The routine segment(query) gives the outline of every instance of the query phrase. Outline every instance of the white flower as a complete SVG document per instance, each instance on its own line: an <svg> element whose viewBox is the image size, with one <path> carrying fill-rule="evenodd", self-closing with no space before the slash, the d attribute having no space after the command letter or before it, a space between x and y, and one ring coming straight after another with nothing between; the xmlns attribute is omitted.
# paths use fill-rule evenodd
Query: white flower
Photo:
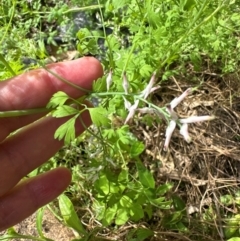
<svg viewBox="0 0 240 241"><path fill-rule="evenodd" d="M156 72L154 72L151 78L149 83L143 91L142 90L141 97L142 95L145 100L151 92L157 89L157 88L154 87L153 89L153 86L155 83Z"/></svg>
<svg viewBox="0 0 240 241"><path fill-rule="evenodd" d="M178 97L172 100L170 104L166 106L166 109L170 115L171 119L168 126L166 130L165 137L166 137L164 145L164 150L167 151L169 146L170 140L173 132L176 127L177 124L180 124L180 133L189 144L191 141L191 137L189 136L188 129L188 124L197 122L213 120L216 116L193 116L183 119L179 119L178 115L177 114L174 110L174 109L188 94L192 92L192 88L189 88Z"/></svg>
<svg viewBox="0 0 240 241"><path fill-rule="evenodd" d="M166 130L165 137L166 137L164 145L164 150L167 151L171 138L173 132L176 126L176 121L172 120L171 120Z"/></svg>
<svg viewBox="0 0 240 241"><path fill-rule="evenodd" d="M129 112L129 113L124 123L125 124L127 124L130 119L132 119L135 113L139 103L139 100L136 100L134 104L128 108Z"/></svg>
<svg viewBox="0 0 240 241"><path fill-rule="evenodd" d="M191 141L191 137L189 136L188 129L188 123L187 125L186 123L182 125L180 129L180 133L189 144Z"/></svg>

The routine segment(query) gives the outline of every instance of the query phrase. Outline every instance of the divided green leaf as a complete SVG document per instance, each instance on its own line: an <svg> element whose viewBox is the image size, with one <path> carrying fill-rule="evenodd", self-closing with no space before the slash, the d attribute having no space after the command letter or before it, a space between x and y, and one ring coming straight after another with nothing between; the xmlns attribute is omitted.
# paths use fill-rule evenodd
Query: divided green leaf
<svg viewBox="0 0 240 241"><path fill-rule="evenodd" d="M110 127L110 121L107 116L108 116L108 114L106 110L102 107L98 107L94 108L90 108L88 109L90 113L92 121L96 126L101 127Z"/></svg>
<svg viewBox="0 0 240 241"><path fill-rule="evenodd" d="M55 108L55 107L64 105L64 104L70 97L65 93L61 91L59 91L53 95L46 107L49 108Z"/></svg>
<svg viewBox="0 0 240 241"><path fill-rule="evenodd" d="M62 125L57 129L54 135L54 138L60 140L62 140L64 137L64 143L67 144L71 143L75 138L75 124L76 120L79 116L79 114L77 114Z"/></svg>

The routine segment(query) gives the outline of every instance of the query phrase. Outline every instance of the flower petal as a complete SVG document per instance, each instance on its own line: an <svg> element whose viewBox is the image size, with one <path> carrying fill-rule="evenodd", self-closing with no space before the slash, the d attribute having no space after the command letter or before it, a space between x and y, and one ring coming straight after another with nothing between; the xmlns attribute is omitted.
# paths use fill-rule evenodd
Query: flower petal
<svg viewBox="0 0 240 241"><path fill-rule="evenodd" d="M215 116L193 116L189 117L185 119L179 119L180 123L185 124L185 123L189 124L187 123L192 123L204 121L209 121L215 119Z"/></svg>
<svg viewBox="0 0 240 241"><path fill-rule="evenodd" d="M181 103L182 100L190 93L191 93L192 89L193 88L189 88L183 92L180 96L173 99L170 104L172 109L173 109L180 103Z"/></svg>
<svg viewBox="0 0 240 241"><path fill-rule="evenodd" d="M166 107L167 112L170 114L171 118L171 119L176 121L178 118L178 116L176 112L171 108L170 104L169 103Z"/></svg>
<svg viewBox="0 0 240 241"><path fill-rule="evenodd" d="M127 108L129 110L131 106L131 103L123 96L122 96L124 100L124 104L126 110Z"/></svg>
<svg viewBox="0 0 240 241"><path fill-rule="evenodd" d="M155 113L155 109L147 107L143 107L145 108L141 108L137 109L139 113L145 114L148 113L146 114L151 114Z"/></svg>
<svg viewBox="0 0 240 241"><path fill-rule="evenodd" d="M191 141L191 137L189 136L188 129L188 123L187 125L186 123L182 125L180 129L180 133L189 144Z"/></svg>
<svg viewBox="0 0 240 241"><path fill-rule="evenodd" d="M166 137L164 145L164 151L167 151L168 149L172 134L176 126L176 121L172 120L171 120L166 130L165 137Z"/></svg>
<svg viewBox="0 0 240 241"><path fill-rule="evenodd" d="M152 88L155 83L156 71L155 71L152 76L149 83L143 91L142 90L142 95L145 100L151 92Z"/></svg>
<svg viewBox="0 0 240 241"><path fill-rule="evenodd" d="M139 103L139 100L136 100L134 104L135 105L132 105L129 109L129 113L124 123L125 124L127 124L128 121L133 118L134 115Z"/></svg>

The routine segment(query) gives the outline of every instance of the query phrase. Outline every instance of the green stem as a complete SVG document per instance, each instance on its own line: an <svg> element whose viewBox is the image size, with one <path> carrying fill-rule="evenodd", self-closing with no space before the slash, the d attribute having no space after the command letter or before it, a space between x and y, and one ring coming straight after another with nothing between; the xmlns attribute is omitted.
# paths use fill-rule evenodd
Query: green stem
<svg viewBox="0 0 240 241"><path fill-rule="evenodd" d="M105 7L101 4L97 5L93 5L84 7L74 8L69 9L61 13L64 14L65 14L77 12L89 10L93 10ZM40 17L44 18L48 18L48 14L52 13L49 11L44 12L36 11L28 12L30 11L24 13L21 15L34 14L36 15L43 14L45 15Z"/></svg>
<svg viewBox="0 0 240 241"><path fill-rule="evenodd" d="M12 75L15 76L16 76L16 74L8 63L5 59L1 53L0 55L0 61L3 62L3 63L9 71L9 73L10 71Z"/></svg>
<svg viewBox="0 0 240 241"><path fill-rule="evenodd" d="M7 117L11 117L24 116L34 114L47 112L51 111L51 109L43 108L37 108L35 109L20 110L6 111L0 111L0 118Z"/></svg>
<svg viewBox="0 0 240 241"><path fill-rule="evenodd" d="M45 66L43 65L40 66L43 68L55 77L62 81L63 82L73 87L74 88L75 88L82 91L86 93L90 93L90 90L86 89L83 88L79 86L74 84L66 79L60 76Z"/></svg>

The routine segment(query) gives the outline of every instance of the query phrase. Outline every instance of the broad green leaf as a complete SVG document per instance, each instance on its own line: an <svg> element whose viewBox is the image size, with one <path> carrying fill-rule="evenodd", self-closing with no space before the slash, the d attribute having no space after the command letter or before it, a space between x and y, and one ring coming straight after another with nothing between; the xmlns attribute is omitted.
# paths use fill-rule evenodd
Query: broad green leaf
<svg viewBox="0 0 240 241"><path fill-rule="evenodd" d="M240 237L234 237L227 240L228 241L240 241Z"/></svg>
<svg viewBox="0 0 240 241"><path fill-rule="evenodd" d="M124 208L119 208L116 215L115 221L116 225L122 225L126 223L128 221L129 217L129 213L128 209Z"/></svg>
<svg viewBox="0 0 240 241"><path fill-rule="evenodd" d="M174 225L178 223L178 222L182 220L182 216L183 216L181 211L175 211L175 212L167 216L167 215L163 217L162 223L165 227L169 227L174 224Z"/></svg>
<svg viewBox="0 0 240 241"><path fill-rule="evenodd" d="M53 110L52 116L55 117L59 118L68 116L78 114L79 112L80 111L70 106L66 105L61 105L63 106L58 106L56 110L54 112Z"/></svg>
<svg viewBox="0 0 240 241"><path fill-rule="evenodd" d="M94 186L98 192L104 194L104 195L108 195L110 192L110 185L109 181L106 176L105 174L102 174L95 183Z"/></svg>
<svg viewBox="0 0 240 241"><path fill-rule="evenodd" d="M129 173L127 169L123 169L118 176L118 182L120 183L124 183L128 181L129 179L128 180Z"/></svg>
<svg viewBox="0 0 240 241"><path fill-rule="evenodd" d="M168 183L164 184L160 186L156 189L156 195L158 196L162 196L166 194L166 193L172 189L173 185L172 183Z"/></svg>
<svg viewBox="0 0 240 241"><path fill-rule="evenodd" d="M147 187L148 188L154 188L155 186L155 181L152 174L151 173L142 163L141 161L137 161L136 164L138 171L139 179L143 186Z"/></svg>
<svg viewBox="0 0 240 241"><path fill-rule="evenodd" d="M106 212L105 210L104 219L102 221L105 226L107 226L111 224L117 212L117 205L112 206L114 207L107 208Z"/></svg>
<svg viewBox="0 0 240 241"><path fill-rule="evenodd" d="M130 3L130 0L112 0L112 5L113 3L114 10L118 10L118 9L123 7Z"/></svg>
<svg viewBox="0 0 240 241"><path fill-rule="evenodd" d="M46 107L49 108L55 108L55 107L63 105L69 98L69 96L65 93L61 91L60 91L56 93L55 93L50 100Z"/></svg>
<svg viewBox="0 0 240 241"><path fill-rule="evenodd" d="M73 205L71 201L66 195L62 194L58 199L59 199L59 206L61 214L64 220L67 225L75 230L81 235L86 235L87 233L77 215L74 209Z"/></svg>
<svg viewBox="0 0 240 241"><path fill-rule="evenodd" d="M54 136L55 139L62 140L64 137L64 143L67 144L68 144L75 139L75 122L79 115L79 114L70 119L58 128L55 133Z"/></svg>
<svg viewBox="0 0 240 241"><path fill-rule="evenodd" d="M137 142L133 142L133 144L131 146L130 153L131 157L135 157L138 156L144 151L145 147L143 143L139 141L135 141Z"/></svg>
<svg viewBox="0 0 240 241"><path fill-rule="evenodd" d="M152 230L144 228L138 228L136 229L130 230L130 231L127 236L127 241L143 241L150 237L154 235L154 232Z"/></svg>
<svg viewBox="0 0 240 241"><path fill-rule="evenodd" d="M220 199L221 203L228 206L233 204L234 202L235 201L233 196L228 194L229 195L224 195L220 197Z"/></svg>
<svg viewBox="0 0 240 241"><path fill-rule="evenodd" d="M177 195L173 195L172 198L174 207L176 211L185 211L186 209L186 205L184 201L178 196Z"/></svg>
<svg viewBox="0 0 240 241"><path fill-rule="evenodd" d="M132 206L132 199L125 195L123 195L119 201L119 202L122 207L129 208Z"/></svg>
<svg viewBox="0 0 240 241"><path fill-rule="evenodd" d="M90 113L92 121L96 126L101 127L110 127L110 121L107 116L108 115L106 110L104 108L100 107L95 107L97 108L90 108L88 109Z"/></svg>
<svg viewBox="0 0 240 241"><path fill-rule="evenodd" d="M130 216L131 214L131 219L134 221L138 221L144 217L144 213L143 209L141 205L137 203L134 203L131 207L129 211Z"/></svg>
<svg viewBox="0 0 240 241"><path fill-rule="evenodd" d="M41 207L43 208L38 209L36 216L36 226L38 233L40 237L44 238L42 227L42 223L43 215L45 207Z"/></svg>
<svg viewBox="0 0 240 241"><path fill-rule="evenodd" d="M240 218L240 214L238 214L234 216L227 221L227 224L224 230L224 233L226 238L230 238L238 234L239 235Z"/></svg>

